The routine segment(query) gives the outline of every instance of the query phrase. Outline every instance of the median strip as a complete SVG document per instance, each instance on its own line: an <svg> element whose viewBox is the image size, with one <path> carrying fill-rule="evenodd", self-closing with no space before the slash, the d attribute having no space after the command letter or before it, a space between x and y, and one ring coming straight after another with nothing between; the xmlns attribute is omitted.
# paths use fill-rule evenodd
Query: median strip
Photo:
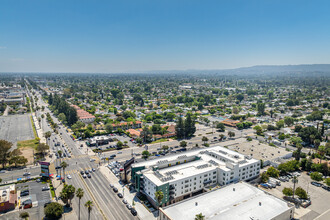
<svg viewBox="0 0 330 220"><path fill-rule="evenodd" d="M103 216L103 218L107 220L107 218L100 207L98 203L97 203L95 198L91 192L89 188L81 176L82 175L78 175L81 179L88 191L95 203L100 212Z"/></svg>

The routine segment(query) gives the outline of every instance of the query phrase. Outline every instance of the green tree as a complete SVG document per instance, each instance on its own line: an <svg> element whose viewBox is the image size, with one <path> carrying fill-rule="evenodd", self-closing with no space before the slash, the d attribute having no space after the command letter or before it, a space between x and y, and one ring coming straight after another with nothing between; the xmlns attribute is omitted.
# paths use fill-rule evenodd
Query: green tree
<svg viewBox="0 0 330 220"><path fill-rule="evenodd" d="M265 104L260 102L257 104L257 107L258 115L264 115L265 113Z"/></svg>
<svg viewBox="0 0 330 220"><path fill-rule="evenodd" d="M284 121L285 120L278 120L280 121L276 122L276 127L277 125L278 129L283 128L285 124Z"/></svg>
<svg viewBox="0 0 330 220"><path fill-rule="evenodd" d="M155 192L155 198L158 203L158 207L160 207L162 205L162 201L164 197L164 193L160 190L159 190Z"/></svg>
<svg viewBox="0 0 330 220"><path fill-rule="evenodd" d="M27 220L29 217L29 213L27 212L21 212L20 214L20 218Z"/></svg>
<svg viewBox="0 0 330 220"><path fill-rule="evenodd" d="M299 187L297 187L297 189L295 191L295 195L296 195L301 199L307 199L308 197L306 192L303 188Z"/></svg>
<svg viewBox="0 0 330 220"><path fill-rule="evenodd" d="M268 174L265 172L264 171L261 175L261 182L265 183L268 182L269 178Z"/></svg>
<svg viewBox="0 0 330 220"><path fill-rule="evenodd" d="M74 197L75 193L75 187L71 185L64 184L64 186L61 192L60 193L61 200L67 205L65 206L70 206L71 201Z"/></svg>
<svg viewBox="0 0 330 220"><path fill-rule="evenodd" d="M146 150L142 152L142 156L145 160L146 159L151 155L149 151Z"/></svg>
<svg viewBox="0 0 330 220"><path fill-rule="evenodd" d="M180 144L180 146L185 148L187 146L187 142L185 141L181 141Z"/></svg>
<svg viewBox="0 0 330 220"><path fill-rule="evenodd" d="M78 188L76 192L76 196L78 197L79 201L79 207L78 205L79 209L78 220L80 220L80 205L81 199L84 195L84 192L82 188Z"/></svg>
<svg viewBox="0 0 330 220"><path fill-rule="evenodd" d="M52 219L59 219L62 215L64 211L64 209L62 205L56 202L53 202L49 204L44 208L44 213L47 218Z"/></svg>
<svg viewBox="0 0 330 220"><path fill-rule="evenodd" d="M229 137L231 138L235 136L235 133L231 131L229 131L228 134Z"/></svg>
<svg viewBox="0 0 330 220"><path fill-rule="evenodd" d="M123 147L123 143L120 141L118 141L117 144L117 149L122 149Z"/></svg>
<svg viewBox="0 0 330 220"><path fill-rule="evenodd" d="M216 127L217 128L219 132L224 132L225 130L225 125L223 123L219 122Z"/></svg>
<svg viewBox="0 0 330 220"><path fill-rule="evenodd" d="M48 131L47 132L46 131L44 135L46 139L50 138L51 137L51 133L52 132Z"/></svg>
<svg viewBox="0 0 330 220"><path fill-rule="evenodd" d="M193 136L196 131L195 121L193 119L192 121L191 113L187 113L186 118L186 120L184 122L184 129L185 137L189 137Z"/></svg>
<svg viewBox="0 0 330 220"><path fill-rule="evenodd" d="M178 139L180 139L184 138L185 133L184 128L184 123L182 117L179 117L175 128L176 132L176 135Z"/></svg>
<svg viewBox="0 0 330 220"><path fill-rule="evenodd" d="M325 181L326 185L329 186L330 186L330 178L326 178ZM1 181L0 180L0 182L1 182Z"/></svg>
<svg viewBox="0 0 330 220"><path fill-rule="evenodd" d="M252 129L256 130L256 134L258 135L262 135L262 127L258 125L259 126L256 126Z"/></svg>
<svg viewBox="0 0 330 220"><path fill-rule="evenodd" d="M277 169L273 167L269 167L267 170L267 172L266 172L268 176L276 178L279 176L279 171Z"/></svg>
<svg viewBox="0 0 330 220"><path fill-rule="evenodd" d="M58 116L58 119L64 123L66 122L66 117L64 113L60 113Z"/></svg>
<svg viewBox="0 0 330 220"><path fill-rule="evenodd" d="M293 194L293 190L294 189L290 188L285 187L282 191L282 193L286 196L292 196Z"/></svg>
<svg viewBox="0 0 330 220"><path fill-rule="evenodd" d="M0 140L0 163L1 163L3 168L4 168L6 164L9 160L11 152L10 153L11 146L12 148L12 143L5 140Z"/></svg>
<svg viewBox="0 0 330 220"><path fill-rule="evenodd" d="M318 172L314 172L310 174L311 179L317 181L322 181L323 178L321 177L324 176L320 173Z"/></svg>
<svg viewBox="0 0 330 220"><path fill-rule="evenodd" d="M204 146L208 140L208 139L205 135L204 137L203 135L202 140L204 142Z"/></svg>
<svg viewBox="0 0 330 220"><path fill-rule="evenodd" d="M285 117L284 119L284 123L288 126L292 126L294 122L294 119L291 117Z"/></svg>
<svg viewBox="0 0 330 220"><path fill-rule="evenodd" d="M152 140L152 133L148 127L149 126L144 126L142 131L140 135L144 142L144 143L149 142Z"/></svg>
<svg viewBox="0 0 330 220"><path fill-rule="evenodd" d="M88 200L85 204L86 209L87 207L88 213L88 220L90 220L90 212L92 211L93 203L92 201Z"/></svg>
<svg viewBox="0 0 330 220"><path fill-rule="evenodd" d="M105 126L105 129L107 133L112 133L113 131L113 125L111 123L107 123Z"/></svg>
<svg viewBox="0 0 330 220"><path fill-rule="evenodd" d="M198 213L200 214L196 214L195 219L196 220L204 220L205 218L204 214L203 216L202 213Z"/></svg>

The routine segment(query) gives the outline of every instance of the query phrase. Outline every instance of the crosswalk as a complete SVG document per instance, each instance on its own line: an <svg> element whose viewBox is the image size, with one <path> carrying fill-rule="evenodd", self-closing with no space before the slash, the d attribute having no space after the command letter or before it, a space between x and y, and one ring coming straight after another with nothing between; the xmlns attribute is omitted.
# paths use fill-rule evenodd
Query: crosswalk
<svg viewBox="0 0 330 220"><path fill-rule="evenodd" d="M87 155L72 155L71 158L67 157L56 159L58 160L62 160L62 161L74 159L81 158L86 158L89 156Z"/></svg>

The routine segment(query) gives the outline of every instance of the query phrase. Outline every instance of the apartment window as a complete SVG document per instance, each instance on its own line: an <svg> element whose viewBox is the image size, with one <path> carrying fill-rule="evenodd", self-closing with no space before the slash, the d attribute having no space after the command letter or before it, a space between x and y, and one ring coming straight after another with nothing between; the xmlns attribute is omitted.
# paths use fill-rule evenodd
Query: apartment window
<svg viewBox="0 0 330 220"><path fill-rule="evenodd" d="M196 177L193 179L196 180Z"/></svg>
<svg viewBox="0 0 330 220"><path fill-rule="evenodd" d="M189 181L190 180L185 180L185 183L188 183Z"/></svg>
<svg viewBox="0 0 330 220"><path fill-rule="evenodd" d="M216 176L213 176L213 179L216 179Z"/></svg>
<svg viewBox="0 0 330 220"><path fill-rule="evenodd" d="M207 177L207 174L205 174L204 177Z"/></svg>

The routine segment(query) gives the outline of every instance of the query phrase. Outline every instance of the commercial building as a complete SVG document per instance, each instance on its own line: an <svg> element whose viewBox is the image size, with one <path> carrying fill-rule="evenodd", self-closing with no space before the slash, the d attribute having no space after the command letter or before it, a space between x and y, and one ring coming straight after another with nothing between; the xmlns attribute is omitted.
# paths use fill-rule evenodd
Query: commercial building
<svg viewBox="0 0 330 220"><path fill-rule="evenodd" d="M159 220L181 220L183 219L190 220L194 220L196 215L201 213L207 220L241 220L245 219L254 220L291 220L294 216L294 206L259 189L245 182L240 182L238 183L229 185L219 189L207 192L203 194L160 209Z"/></svg>
<svg viewBox="0 0 330 220"><path fill-rule="evenodd" d="M15 205L17 205L17 194L15 186L15 184L11 184L13 185L9 185L0 187L0 213L9 211L15 209Z"/></svg>
<svg viewBox="0 0 330 220"><path fill-rule="evenodd" d="M131 181L135 186L137 190L146 195L149 201L155 206L161 205L162 206L171 204L196 195L206 191L208 187L216 185L225 185L242 180L249 180L258 177L260 172L260 161L233 151L221 146L217 146L204 149L199 149L173 155L166 156L159 159L151 160L133 164L131 173L132 177ZM155 198L155 192L160 190L164 192L164 198L159 205Z"/></svg>

